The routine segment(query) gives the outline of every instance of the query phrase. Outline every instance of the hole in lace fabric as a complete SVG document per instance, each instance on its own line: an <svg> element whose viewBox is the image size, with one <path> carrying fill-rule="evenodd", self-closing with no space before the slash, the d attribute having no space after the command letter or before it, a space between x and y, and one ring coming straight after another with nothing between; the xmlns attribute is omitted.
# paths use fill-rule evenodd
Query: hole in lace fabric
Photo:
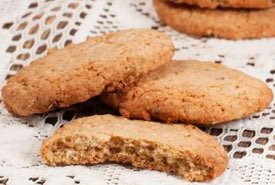
<svg viewBox="0 0 275 185"><path fill-rule="evenodd" d="M33 9L31 8L36 8L38 5L38 3L31 3L28 8Z"/></svg>
<svg viewBox="0 0 275 185"><path fill-rule="evenodd" d="M38 24L34 25L29 31L28 34L31 35L32 35L38 32L39 28L39 25Z"/></svg>
<svg viewBox="0 0 275 185"><path fill-rule="evenodd" d="M252 152L254 153L261 154L262 154L264 150L262 149L264 148L253 148Z"/></svg>
<svg viewBox="0 0 275 185"><path fill-rule="evenodd" d="M91 9L91 5L87 5L85 6L87 9Z"/></svg>
<svg viewBox="0 0 275 185"><path fill-rule="evenodd" d="M66 40L64 44L64 46L66 46L72 43L72 40Z"/></svg>
<svg viewBox="0 0 275 185"><path fill-rule="evenodd" d="M63 16L69 18L70 18L74 15L71 13L65 12L67 13L63 13Z"/></svg>
<svg viewBox="0 0 275 185"><path fill-rule="evenodd" d="M66 21L62 21L58 23L57 28L57 29L61 29L65 28L68 24L68 22Z"/></svg>
<svg viewBox="0 0 275 185"><path fill-rule="evenodd" d="M12 45L13 46L9 46L6 51L6 52L11 53L12 53L16 50L16 46Z"/></svg>
<svg viewBox="0 0 275 185"><path fill-rule="evenodd" d="M268 142L268 138L258 138L256 141L256 143L263 145L264 145Z"/></svg>
<svg viewBox="0 0 275 185"><path fill-rule="evenodd" d="M270 145L268 149L271 151L275 151L275 145L271 145L271 147Z"/></svg>
<svg viewBox="0 0 275 185"><path fill-rule="evenodd" d="M275 155L268 154L267 156L266 154L266 158L275 160Z"/></svg>
<svg viewBox="0 0 275 185"><path fill-rule="evenodd" d="M22 37L21 34L20 34L13 36L12 40L15 41L19 41L21 38Z"/></svg>
<svg viewBox="0 0 275 185"><path fill-rule="evenodd" d="M80 18L84 19L85 18L87 14L85 12L81 12L80 17Z"/></svg>
<svg viewBox="0 0 275 185"><path fill-rule="evenodd" d="M56 12L60 10L61 8L62 7L58 6L51 9L52 12Z"/></svg>
<svg viewBox="0 0 275 185"><path fill-rule="evenodd" d="M77 31L76 29L72 29L70 32L70 35L74 36Z"/></svg>
<svg viewBox="0 0 275 185"><path fill-rule="evenodd" d="M30 39L32 40L28 40L24 42L23 47L23 48L27 48L28 49L33 47L31 46L33 46L35 41L33 40L35 39Z"/></svg>
<svg viewBox="0 0 275 185"><path fill-rule="evenodd" d="M251 130L244 130L242 134L243 137L253 138L255 135L255 131Z"/></svg>
<svg viewBox="0 0 275 185"><path fill-rule="evenodd" d="M41 12L41 13L34 15L33 20L37 20L42 18L44 14L44 12Z"/></svg>
<svg viewBox="0 0 275 185"><path fill-rule="evenodd" d="M2 28L5 29L10 29L12 27L13 23L14 22L10 22L3 24Z"/></svg>
<svg viewBox="0 0 275 185"><path fill-rule="evenodd" d="M223 129L219 128L210 128L210 135L217 136L221 135L223 131Z"/></svg>
<svg viewBox="0 0 275 185"><path fill-rule="evenodd" d="M51 31L52 30L48 29L46 30L42 33L40 38L43 40L44 40L48 39L49 35L50 35Z"/></svg>
<svg viewBox="0 0 275 185"><path fill-rule="evenodd" d="M265 127L261 129L261 133L270 134L273 130L273 128L269 128Z"/></svg>
<svg viewBox="0 0 275 185"><path fill-rule="evenodd" d="M59 34L58 34L54 37L52 42L54 43L58 42L61 38L62 37L62 33L61 33Z"/></svg>
<svg viewBox="0 0 275 185"><path fill-rule="evenodd" d="M17 55L16 59L20 60L25 61L30 58L30 54L28 53L25 53Z"/></svg>
<svg viewBox="0 0 275 185"><path fill-rule="evenodd" d="M17 28L17 31L22 30L26 28L28 24L27 22L25 22L21 23Z"/></svg>
<svg viewBox="0 0 275 185"><path fill-rule="evenodd" d="M232 145L223 145L223 146L228 153L232 150L233 146L232 148Z"/></svg>
<svg viewBox="0 0 275 185"><path fill-rule="evenodd" d="M40 46L39 46L36 51L36 53L37 55L45 52L47 48L47 46L48 45L44 44Z"/></svg>
<svg viewBox="0 0 275 185"><path fill-rule="evenodd" d="M2 176L0 176L0 184L3 185L7 185L7 183L9 180L9 179Z"/></svg>
<svg viewBox="0 0 275 185"><path fill-rule="evenodd" d="M237 140L237 135L229 135L224 138L225 141L229 141L233 142L233 141Z"/></svg>
<svg viewBox="0 0 275 185"><path fill-rule="evenodd" d="M266 81L268 83L275 81L272 79L274 78L267 78Z"/></svg>
<svg viewBox="0 0 275 185"><path fill-rule="evenodd" d="M244 151L240 152L242 151L238 151L234 153L233 156L235 158L239 159L243 158L246 154L246 152Z"/></svg>
<svg viewBox="0 0 275 185"><path fill-rule="evenodd" d="M250 147L251 146L251 142L249 141L242 141L238 143L238 146L241 147Z"/></svg>
<svg viewBox="0 0 275 185"><path fill-rule="evenodd" d="M79 5L78 3L71 3L67 6L72 9L76 9Z"/></svg>
<svg viewBox="0 0 275 185"><path fill-rule="evenodd" d="M45 21L46 26L47 25L52 23L56 17L57 16L51 15L53 16L48 16Z"/></svg>
<svg viewBox="0 0 275 185"><path fill-rule="evenodd" d="M30 177L29 180L34 182L38 180L40 178L34 177Z"/></svg>
<svg viewBox="0 0 275 185"><path fill-rule="evenodd" d="M35 184L42 185L46 182L46 180L42 178L36 177L30 177L29 180L30 181L34 182Z"/></svg>
<svg viewBox="0 0 275 185"><path fill-rule="evenodd" d="M50 124L54 126L58 123L58 117L56 116L52 116L54 117L48 117L45 119L45 123L48 124Z"/></svg>
<svg viewBox="0 0 275 185"><path fill-rule="evenodd" d="M10 70L15 71L17 71L23 68L23 65L19 64L13 64L10 68Z"/></svg>
<svg viewBox="0 0 275 185"><path fill-rule="evenodd" d="M29 17L32 13L33 12L28 12L21 17L24 18Z"/></svg>

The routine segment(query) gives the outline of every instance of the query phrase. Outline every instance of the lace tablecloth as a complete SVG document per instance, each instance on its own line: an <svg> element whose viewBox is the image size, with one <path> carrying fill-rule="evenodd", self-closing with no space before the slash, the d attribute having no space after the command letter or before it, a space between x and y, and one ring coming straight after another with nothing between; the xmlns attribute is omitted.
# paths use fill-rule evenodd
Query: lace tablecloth
<svg viewBox="0 0 275 185"><path fill-rule="evenodd" d="M152 2L147 0L32 0L0 0L0 83L2 87L7 78L15 74L18 70L27 65L33 60L46 55L48 48L61 48L72 42L76 43L84 40L88 37L122 29L144 27L167 32L173 39L176 49L175 59L187 59L210 60L217 63L222 63L233 68L236 68L263 80L275 91L275 39L270 39L235 41L201 38L193 38L179 33L160 23L152 6ZM116 164L107 164L88 167L80 166L72 166L61 168L51 168L41 164L39 151L42 141L63 123L75 118L80 115L90 115L94 113L100 108L100 113L107 111L98 100L93 100L85 104L42 115L19 119L11 116L5 109L2 102L0 106L0 184L16 185L35 184L81 184L148 185L159 185L214 184L218 185L255 184L265 184L270 185L275 184L275 109L274 101L265 111L253 115L246 119L212 127L202 129L218 138L228 152L230 163L227 170L222 176L211 182L205 183L190 183L171 175L155 171L141 170Z"/></svg>

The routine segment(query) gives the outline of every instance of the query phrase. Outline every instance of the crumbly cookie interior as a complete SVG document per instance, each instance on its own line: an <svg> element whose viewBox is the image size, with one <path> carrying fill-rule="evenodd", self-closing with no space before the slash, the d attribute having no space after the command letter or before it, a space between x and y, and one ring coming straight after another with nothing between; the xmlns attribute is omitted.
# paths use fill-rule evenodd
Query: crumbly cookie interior
<svg viewBox="0 0 275 185"><path fill-rule="evenodd" d="M131 164L136 167L169 172L175 174L191 181L204 181L213 178L214 170L213 168L208 166L201 157L193 154L187 150L180 151L165 145L142 140L138 140L107 135L106 136L92 137L86 137L82 135L77 135L73 136L68 136L59 138L52 143L42 148L42 157L45 162L51 166L75 164L96 164L104 162L115 162Z"/></svg>

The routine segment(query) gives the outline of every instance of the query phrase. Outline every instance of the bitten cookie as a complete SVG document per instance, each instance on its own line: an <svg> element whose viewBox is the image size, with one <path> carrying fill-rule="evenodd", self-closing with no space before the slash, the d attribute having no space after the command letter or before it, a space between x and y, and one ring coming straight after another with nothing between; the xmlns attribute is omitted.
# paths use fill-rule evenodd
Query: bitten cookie
<svg viewBox="0 0 275 185"><path fill-rule="evenodd" d="M176 4L168 2L161 0L154 0L154 5L158 15L161 21L175 29L181 32L197 36L207 36L216 37L235 40L240 39L247 39L269 37L275 37L275 23L274 19L275 15L275 8L273 8L262 10L245 10L223 9L203 9L186 5L180 4Z"/></svg>
<svg viewBox="0 0 275 185"><path fill-rule="evenodd" d="M127 84L135 81L142 75L152 70L169 61L173 55L174 47L170 38L164 33L148 29L133 29L90 38L85 42L74 45L70 45L65 48L51 52L46 56L38 60L33 62L27 67L18 72L15 76L10 78L2 90L4 102L9 111L21 116L25 116L37 113L47 112L62 107L67 107L73 104L85 101L104 92L112 91L123 87Z"/></svg>
<svg viewBox="0 0 275 185"><path fill-rule="evenodd" d="M214 9L218 7L237 8L243 8L258 9L262 9L269 8L274 6L275 1L271 0L168 0L168 1L180 4L182 3L186 4L200 6L198 7L205 8L209 8Z"/></svg>
<svg viewBox="0 0 275 185"><path fill-rule="evenodd" d="M169 63L164 65L140 79L136 86L118 92L102 94L102 98L105 103L115 108L119 108L120 113L125 117L149 120L160 120L166 122L184 122L202 124L214 124L242 118L246 117L267 107L273 98L272 92L265 83L257 79L247 75L239 71L228 68L220 64L216 64L208 62L187 61Z"/></svg>
<svg viewBox="0 0 275 185"><path fill-rule="evenodd" d="M108 115L98 116L87 117L75 120L56 131L55 134L44 142L41 151L42 161L51 166L63 165L90 164L96 164L108 161L125 163L129 163L136 167L162 171L175 174L191 181L204 181L212 179L218 176L226 169L228 162L228 158L225 151L214 138L195 127L190 125L168 124L170 125L153 122L139 121L134 121L119 117Z"/></svg>

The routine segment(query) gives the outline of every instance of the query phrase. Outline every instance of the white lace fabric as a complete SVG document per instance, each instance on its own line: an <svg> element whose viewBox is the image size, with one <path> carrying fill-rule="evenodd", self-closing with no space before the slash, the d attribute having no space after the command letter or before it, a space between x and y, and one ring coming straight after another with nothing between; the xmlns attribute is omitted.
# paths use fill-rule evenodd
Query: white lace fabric
<svg viewBox="0 0 275 185"><path fill-rule="evenodd" d="M18 70L27 65L32 61L45 55L50 48L61 48L69 44L84 41L87 37L123 29L134 28L151 28L166 32L171 36L176 47L175 59L195 59L225 64L230 67L238 69L265 81L275 93L275 42L275 38L255 40L230 41L221 39L195 38L179 33L160 23L149 0L36 0L16 1L12 0L1 0L0 5L0 83L2 88L7 78L15 74ZM47 167L41 163L39 151L43 140L64 123L71 120L80 115L91 115L99 107L103 106L93 102L41 115L24 118L15 118L7 112L1 101L0 108L0 184L14 185L37 184L80 184L149 185L153 184L168 185L205 184L209 185L264 184L270 185L275 184L275 106L273 101L270 107L245 119L211 127L201 128L210 134L216 137L227 150L230 160L228 168L222 176L210 182L204 183L190 183L175 176L160 172L136 169L129 166L114 164L107 164L88 166Z"/></svg>

